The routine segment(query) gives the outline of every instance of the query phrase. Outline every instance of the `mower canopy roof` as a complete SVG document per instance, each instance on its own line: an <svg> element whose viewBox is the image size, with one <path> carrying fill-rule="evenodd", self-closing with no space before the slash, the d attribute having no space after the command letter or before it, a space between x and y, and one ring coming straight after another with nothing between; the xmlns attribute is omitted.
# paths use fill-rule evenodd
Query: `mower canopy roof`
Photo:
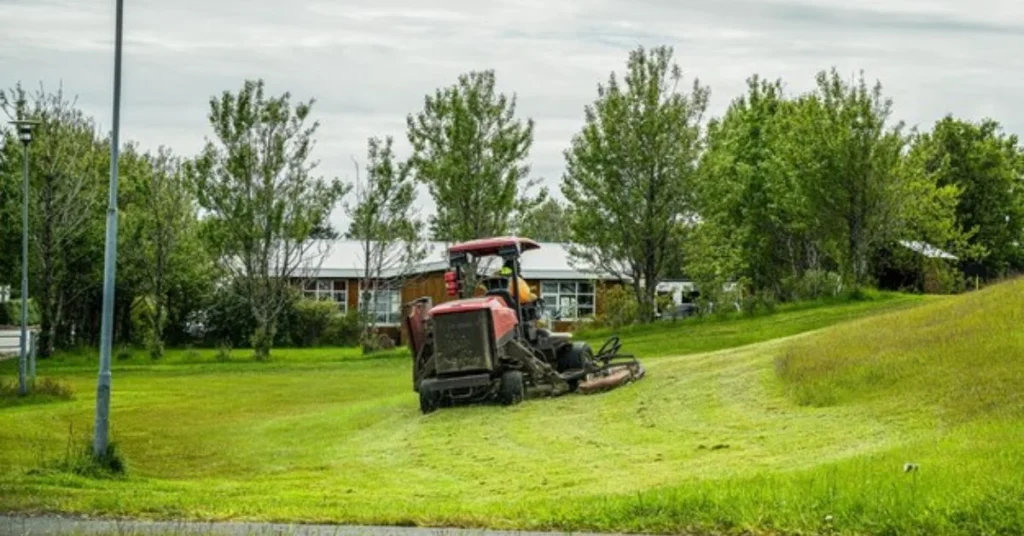
<svg viewBox="0 0 1024 536"><path fill-rule="evenodd" d="M484 256L497 255L503 250L512 247L518 247L519 251L522 252L540 248L539 244L531 239L518 237L494 237L490 238L473 240L457 244L449 248L449 254L454 254L467 253L479 257Z"/></svg>

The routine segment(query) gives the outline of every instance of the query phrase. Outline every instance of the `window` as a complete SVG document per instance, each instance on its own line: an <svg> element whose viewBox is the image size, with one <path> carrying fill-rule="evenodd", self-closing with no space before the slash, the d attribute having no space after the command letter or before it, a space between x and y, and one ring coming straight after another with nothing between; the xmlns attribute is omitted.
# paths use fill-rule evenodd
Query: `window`
<svg viewBox="0 0 1024 536"><path fill-rule="evenodd" d="M401 293L400 289L379 289L377 290L367 290L368 298L363 305L368 310L372 312L375 324L397 324L400 322L401 310Z"/></svg>
<svg viewBox="0 0 1024 536"><path fill-rule="evenodd" d="M346 280L339 280L319 279L307 281L304 288L304 296L308 299L324 301L332 301L336 302L343 313L347 313L347 303L348 289Z"/></svg>
<svg viewBox="0 0 1024 536"><path fill-rule="evenodd" d="M575 320L593 315L595 311L595 291L593 283L584 281L546 281L541 283L541 297L544 301L545 314L553 320Z"/></svg>

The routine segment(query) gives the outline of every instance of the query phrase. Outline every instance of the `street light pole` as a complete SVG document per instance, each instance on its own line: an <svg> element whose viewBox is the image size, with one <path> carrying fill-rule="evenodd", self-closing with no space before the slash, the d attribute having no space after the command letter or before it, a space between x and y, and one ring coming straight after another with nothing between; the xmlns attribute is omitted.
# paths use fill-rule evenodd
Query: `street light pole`
<svg viewBox="0 0 1024 536"><path fill-rule="evenodd" d="M106 455L108 444L109 416L111 388L111 352L113 332L113 309L115 293L114 285L115 281L117 234L117 204L119 133L121 73L123 0L116 0L115 49L112 135L111 140L111 160L105 246L104 288L101 327L100 365L97 387L97 399L93 451L93 456L98 458Z"/></svg>
<svg viewBox="0 0 1024 536"><path fill-rule="evenodd" d="M23 160L23 193L22 216L23 225L22 242L22 269L21 292L21 332L19 366L19 393L24 396L27 392L26 376L27 356L27 344L28 332L27 328L28 290L28 228L29 224L28 215L29 180L29 146L27 142L23 144L24 153Z"/></svg>
<svg viewBox="0 0 1024 536"><path fill-rule="evenodd" d="M23 189L22 218L23 222L22 235L22 268L21 291L21 332L19 366L19 394L23 396L27 394L26 372L28 344L27 314L28 304L28 230L29 226L28 213L29 183L29 145L32 140L32 128L39 121L27 120L18 120L9 122L16 127L19 139L23 145Z"/></svg>

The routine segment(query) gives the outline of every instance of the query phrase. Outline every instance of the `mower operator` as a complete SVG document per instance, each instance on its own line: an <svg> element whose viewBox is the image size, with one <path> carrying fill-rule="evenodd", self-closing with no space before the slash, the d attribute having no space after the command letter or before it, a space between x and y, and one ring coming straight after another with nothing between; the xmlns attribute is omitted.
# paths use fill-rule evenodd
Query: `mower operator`
<svg viewBox="0 0 1024 536"><path fill-rule="evenodd" d="M521 303L526 304L531 303L537 300L537 296L533 294L531 289L524 279L517 277L515 282L518 287L518 295ZM507 277L511 278L513 272L512 267L513 260L510 259L504 263L503 267L499 270L498 275L501 277ZM516 292L511 279L509 283L508 291L512 296L516 296Z"/></svg>

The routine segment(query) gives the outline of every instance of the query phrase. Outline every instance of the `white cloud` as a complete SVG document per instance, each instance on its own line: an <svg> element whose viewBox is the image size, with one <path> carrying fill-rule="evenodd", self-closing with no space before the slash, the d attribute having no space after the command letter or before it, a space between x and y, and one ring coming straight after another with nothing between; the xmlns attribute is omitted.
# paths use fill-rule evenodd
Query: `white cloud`
<svg viewBox="0 0 1024 536"><path fill-rule="evenodd" d="M900 119L925 126L948 112L970 118L995 117L1011 131L1024 132L1024 110L1018 102L1024 83L1024 11L1017 0L863 1L856 3L819 0L578 0L438 1L425 3L408 0L357 0L341 3L322 0L178 0L134 0L126 3L122 137L139 141L144 146L168 145L185 154L198 150L207 134L207 100L223 90L236 90L245 78L263 77L273 92L291 91L295 99L317 98L314 114L322 123L316 154L324 174L352 178L352 157L363 158L367 136L393 135L401 152L405 153L405 116L421 108L424 95L471 69L496 69L501 90L517 93L520 112L536 119L536 138L531 157L533 171L555 189L563 167L562 152L581 123L583 109L612 70L621 71L628 51L636 46L672 45L687 76L697 76L712 89L712 113L718 114L744 90L744 80L753 73L784 79L792 92L809 89L816 71L833 66L850 75L860 70L882 81ZM114 2L86 3L67 0L0 0L0 86L62 83L101 124L109 126Z"/></svg>

